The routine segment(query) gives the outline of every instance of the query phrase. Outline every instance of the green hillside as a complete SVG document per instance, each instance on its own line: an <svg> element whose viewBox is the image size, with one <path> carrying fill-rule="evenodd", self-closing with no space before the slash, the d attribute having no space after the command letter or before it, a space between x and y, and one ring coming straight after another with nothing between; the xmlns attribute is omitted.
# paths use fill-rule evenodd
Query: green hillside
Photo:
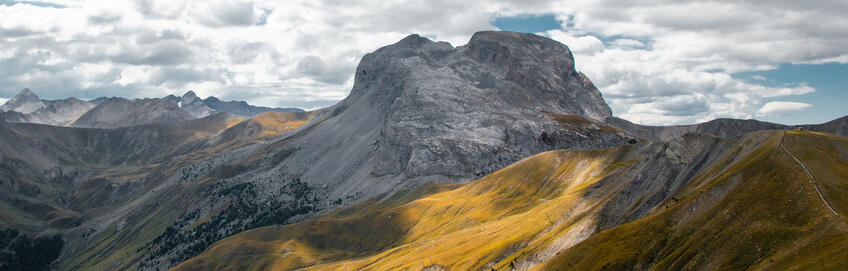
<svg viewBox="0 0 848 271"><path fill-rule="evenodd" d="M459 188L430 194L413 201L400 200L370 201L311 221L283 226L270 226L244 232L218 242L202 254L178 266L175 270L292 270L509 270L513 269L566 270L718 269L773 268L832 269L845 265L847 238L845 218L831 214L812 185L819 185L824 197L840 212L844 211L848 179L848 140L833 135L809 132L791 132L767 131L732 139L720 139L694 136L674 144L699 146L705 165L687 165L695 174L681 187L653 205L644 217L630 221L619 217L620 224L606 229L602 222L610 220L608 208L623 203L620 195L638 193L629 189L638 182L663 182L639 178L655 169L644 166L657 163L644 153L668 154L671 145L649 143L591 151L552 151L533 156ZM781 148L781 141L808 166L817 181L811 182L799 165ZM649 201L646 193L625 204L628 208L623 214L631 214Z"/></svg>

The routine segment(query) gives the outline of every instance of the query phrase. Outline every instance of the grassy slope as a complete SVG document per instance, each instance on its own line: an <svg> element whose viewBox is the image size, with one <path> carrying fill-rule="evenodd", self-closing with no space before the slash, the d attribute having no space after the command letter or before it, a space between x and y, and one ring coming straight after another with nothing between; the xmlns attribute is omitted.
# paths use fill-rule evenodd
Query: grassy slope
<svg viewBox="0 0 848 271"><path fill-rule="evenodd" d="M844 218L830 216L801 168L780 149L781 132L764 132L744 144L760 141L751 152L735 152L703 171L668 201L666 209L661 205L651 215L593 235L594 221L606 200L618 189L614 182L605 184L600 180L634 164L623 159L628 146L596 151L553 151L531 157L458 189L434 194L400 205L366 203L316 220L285 226L266 227L244 232L218 242L204 253L178 266L177 270L227 269L232 270L418 270L433 265L454 270L496 270L525 269L539 263L535 268L543 270L742 269L749 267L775 269L796 268L831 269L846 265L848 240ZM847 208L845 193L848 185L848 140L831 135L806 132L789 132L785 140L787 147L808 165L824 188L825 197L841 212Z"/></svg>
<svg viewBox="0 0 848 271"><path fill-rule="evenodd" d="M479 269L494 264L498 267L506 266L515 256L545 248L546 243L567 232L588 216L570 216L566 219L559 219L565 209L580 213L592 210L601 199L583 199L584 190L623 164L617 162L621 147L597 151L551 151L531 157L458 189L431 195L399 206L353 207L359 210L372 210L345 215L346 211L313 221L278 227L266 227L242 233L221 241L201 255L177 267L182 270L230 269L234 270L267 269L281 270L306 267L324 270L364 269L385 270L420 269L422 265L443 264L457 270Z"/></svg>
<svg viewBox="0 0 848 271"><path fill-rule="evenodd" d="M775 131L769 142L749 157L707 178L696 178L677 195L680 201L651 215L597 234L536 268L540 270L715 270L768 269L841 270L848 264L848 237L845 217L832 215L824 205L799 165L780 148L781 133ZM831 135L807 132L788 132L784 140L786 146L806 164L823 187L826 199L843 214L848 204L848 140Z"/></svg>
<svg viewBox="0 0 848 271"><path fill-rule="evenodd" d="M308 114L304 113L299 114L295 113L265 112L252 117L251 120L254 121L262 126L262 131L259 135L259 137L264 137L275 136L287 131L292 130L304 125L310 121L312 116Z"/></svg>

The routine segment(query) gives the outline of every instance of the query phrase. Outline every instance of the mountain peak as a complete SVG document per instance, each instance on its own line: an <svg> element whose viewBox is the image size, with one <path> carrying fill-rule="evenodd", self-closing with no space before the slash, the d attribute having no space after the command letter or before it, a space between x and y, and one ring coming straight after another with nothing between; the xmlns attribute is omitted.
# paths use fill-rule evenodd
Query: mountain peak
<svg viewBox="0 0 848 271"><path fill-rule="evenodd" d="M188 91L182 95L182 99L188 99L193 100L198 98L198 97L193 90L190 90Z"/></svg>
<svg viewBox="0 0 848 271"><path fill-rule="evenodd" d="M410 35L394 44L383 47L363 57L357 69L354 85L350 97L351 102L365 96L370 96L374 105L389 106L393 103L404 103L408 98L428 100L454 92L458 101L468 103L478 96L488 98L483 100L491 107L500 108L523 109L583 115L596 120L602 121L611 116L611 110L593 84L576 70L572 53L566 45L548 38L532 34L501 31L476 32L465 46L454 47L446 42L434 42L418 35ZM405 89L413 91L405 94ZM468 86L475 86L470 89L464 89Z"/></svg>
<svg viewBox="0 0 848 271"><path fill-rule="evenodd" d="M40 99L37 95L32 92L29 88L24 88L15 96L4 104L5 105L0 106L0 110L5 111L15 111L26 114L27 113L31 113L46 106Z"/></svg>
<svg viewBox="0 0 848 271"><path fill-rule="evenodd" d="M37 98L39 97L28 88L25 88L21 90L15 97L16 97L35 96Z"/></svg>
<svg viewBox="0 0 848 271"><path fill-rule="evenodd" d="M190 90L184 94L179 101L178 106L191 115L196 118L202 118L211 115L216 111L205 104L204 100L200 99L192 90Z"/></svg>
<svg viewBox="0 0 848 271"><path fill-rule="evenodd" d="M202 104L203 101L191 90L190 90L184 94L183 95L180 99L181 105L184 106L196 103Z"/></svg>
<svg viewBox="0 0 848 271"><path fill-rule="evenodd" d="M364 56L357 67L354 85L348 97L326 112L329 120L323 125L338 125L332 128L363 135L363 140L370 140L362 145L374 144L375 166L371 176L384 176L404 173L406 177L434 175L466 178L495 170L522 157L551 149L570 148L605 147L624 143L624 138L614 132L598 131L600 140L574 137L573 131L553 119L552 114L579 115L594 123L601 123L611 115L611 110L592 83L575 70L572 55L566 45L544 37L513 32L481 32L474 35L467 45L455 47L446 42L435 42L418 35L411 35L391 45L386 46ZM445 149L453 152L457 160L442 159ZM492 156L501 156L496 164L490 161ZM522 150L516 153L502 150Z"/></svg>
<svg viewBox="0 0 848 271"><path fill-rule="evenodd" d="M466 56L483 63L491 63L499 65L503 65L507 68L519 68L523 65L525 60L541 60L539 64L563 69L560 71L571 74L575 69L572 53L566 45L554 40L533 34L503 31L482 31L474 34L467 45Z"/></svg>
<svg viewBox="0 0 848 271"><path fill-rule="evenodd" d="M40 98L33 92L28 88L24 88L10 100L17 100L15 99L22 101L33 101L40 100Z"/></svg>
<svg viewBox="0 0 848 271"><path fill-rule="evenodd" d="M434 42L430 40L417 34L411 34L397 42L397 44L410 45L418 45L430 43Z"/></svg>

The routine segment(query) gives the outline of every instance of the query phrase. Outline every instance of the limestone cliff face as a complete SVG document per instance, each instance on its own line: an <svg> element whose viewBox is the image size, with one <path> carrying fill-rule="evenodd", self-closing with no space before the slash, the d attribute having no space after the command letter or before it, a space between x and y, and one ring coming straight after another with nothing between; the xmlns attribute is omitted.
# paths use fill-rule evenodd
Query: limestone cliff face
<svg viewBox="0 0 848 271"><path fill-rule="evenodd" d="M305 181L330 185L332 196L345 196L352 193L377 194L421 180L459 181L472 179L494 171L525 157L544 151L563 148L588 149L624 144L628 137L601 122L612 114L598 91L587 78L576 71L571 52L564 44L540 36L510 32L479 32L474 35L467 45L456 47L444 42L434 42L415 34L364 56L356 70L355 81L350 96L338 104L325 110L310 126L281 147L297 148L296 152L280 164ZM556 114L566 114L582 120L589 126L573 127L556 119Z"/></svg>

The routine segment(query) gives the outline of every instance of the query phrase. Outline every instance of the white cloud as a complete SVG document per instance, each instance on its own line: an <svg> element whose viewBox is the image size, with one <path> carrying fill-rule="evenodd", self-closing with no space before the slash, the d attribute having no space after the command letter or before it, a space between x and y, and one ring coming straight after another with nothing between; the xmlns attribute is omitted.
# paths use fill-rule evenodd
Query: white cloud
<svg viewBox="0 0 848 271"><path fill-rule="evenodd" d="M587 35L582 35L572 32L566 32L558 29L556 30L552 30L545 33L548 37L561 42L569 47L573 54L577 54L589 56L593 56L597 53L602 53L604 49L604 45L602 41L595 36Z"/></svg>
<svg viewBox="0 0 848 271"><path fill-rule="evenodd" d="M7 98L0 98L0 105L5 104L9 99Z"/></svg>
<svg viewBox="0 0 848 271"><path fill-rule="evenodd" d="M623 38L625 39L617 39L610 42L611 47L615 47L624 49L627 48L631 48L633 49L645 47L645 45L643 42L633 39L629 39Z"/></svg>
<svg viewBox="0 0 848 271"><path fill-rule="evenodd" d="M574 50L577 68L587 74L601 90L616 115L638 123L659 125L693 123L721 117L748 118L763 116L760 111L765 98L786 97L814 92L815 89L803 83L775 87L764 85L764 80L749 82L732 77L734 72L776 69L780 63L820 63L833 62L848 63L848 20L842 14L848 11L848 4L843 1L831 1L802 5L789 1L781 1L756 4L731 1L693 2L615 1L581 1L553 9L563 21L563 30L547 31L546 35L566 43L581 43L576 38L586 39L593 38L604 41L603 46L584 51ZM828 24L810 23L827 20Z"/></svg>
<svg viewBox="0 0 848 271"><path fill-rule="evenodd" d="M203 2L195 2L189 4L188 10L192 17L196 19L201 24L212 27L239 26L248 26L257 23L260 14L255 7L253 2L233 1L205 1Z"/></svg>
<svg viewBox="0 0 848 271"><path fill-rule="evenodd" d="M812 105L805 103L796 102L776 101L772 101L774 102L769 102L762 106L758 111L760 116L770 116L783 113L792 112L802 111L812 106Z"/></svg>
<svg viewBox="0 0 848 271"><path fill-rule="evenodd" d="M803 63L848 62L848 4L844 1L819 1L813 5L792 1L770 1L760 4L731 1L691 2L621 1L457 1L367 0L354 2L330 0L295 0L282 2L269 0L212 1L154 0L109 1L46 1L66 8L43 7L26 4L0 5L0 96L10 96L27 86L45 98L113 96L139 97L179 94L192 87L199 94L244 100L261 105L315 107L329 105L345 97L351 86L353 73L360 56L414 33L462 46L475 31L496 29L490 24L495 17L540 14L553 14L563 22L563 28L542 33L567 44L574 53L578 69L587 74L597 85L617 115L639 123L652 124L692 123L718 117L760 117L765 98L788 97L816 91L803 84L775 87L764 86L765 81L741 81L729 75L735 72L773 69L782 63Z"/></svg>

